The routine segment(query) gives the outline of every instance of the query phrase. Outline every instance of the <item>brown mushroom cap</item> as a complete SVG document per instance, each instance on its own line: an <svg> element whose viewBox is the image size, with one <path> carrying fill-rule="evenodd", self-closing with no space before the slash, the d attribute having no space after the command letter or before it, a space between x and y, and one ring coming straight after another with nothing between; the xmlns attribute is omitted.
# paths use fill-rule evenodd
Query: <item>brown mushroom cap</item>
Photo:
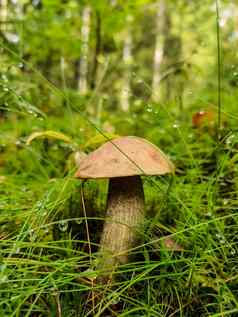
<svg viewBox="0 0 238 317"><path fill-rule="evenodd" d="M174 166L160 149L151 143L142 138L131 136L120 137L106 143L90 154L84 159L82 161L79 169L76 173L76 177L83 178L89 178L93 179L98 178L109 178L130 176L139 175L160 175L174 172Z"/></svg>

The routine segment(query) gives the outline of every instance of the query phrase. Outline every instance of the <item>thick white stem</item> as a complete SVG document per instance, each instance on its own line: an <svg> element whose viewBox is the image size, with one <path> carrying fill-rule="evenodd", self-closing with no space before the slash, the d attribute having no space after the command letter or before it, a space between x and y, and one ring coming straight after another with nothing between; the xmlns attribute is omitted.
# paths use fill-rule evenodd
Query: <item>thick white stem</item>
<svg viewBox="0 0 238 317"><path fill-rule="evenodd" d="M139 175L130 177L114 178L110 180L109 187L108 202L106 218L100 243L99 257L99 267L106 275L101 279L108 280L119 264L126 263L128 260L128 256L131 248L135 246L144 218L144 196L142 182Z"/></svg>

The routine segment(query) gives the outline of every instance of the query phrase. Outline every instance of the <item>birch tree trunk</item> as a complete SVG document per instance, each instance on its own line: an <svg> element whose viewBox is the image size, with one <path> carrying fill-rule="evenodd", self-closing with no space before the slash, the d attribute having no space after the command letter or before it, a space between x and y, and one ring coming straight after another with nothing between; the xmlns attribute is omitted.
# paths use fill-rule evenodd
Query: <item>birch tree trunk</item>
<svg viewBox="0 0 238 317"><path fill-rule="evenodd" d="M88 81L87 77L88 73L88 63L89 45L90 25L91 13L91 9L89 6L85 6L82 13L82 18L81 39L82 43L81 52L81 56L79 64L79 69L78 88L81 94L86 94L88 90Z"/></svg>
<svg viewBox="0 0 238 317"><path fill-rule="evenodd" d="M157 4L156 25L156 37L155 41L154 62L153 72L152 89L152 98L154 101L158 101L161 97L160 80L161 82L162 72L162 66L164 54L164 47L166 27L166 20L167 13L166 0L160 0Z"/></svg>
<svg viewBox="0 0 238 317"><path fill-rule="evenodd" d="M8 10L8 0L1 0L0 5L0 11L1 27L1 31L3 35L7 30L8 29L7 26Z"/></svg>
<svg viewBox="0 0 238 317"><path fill-rule="evenodd" d="M123 111L127 112L129 111L130 103L131 88L130 85L131 73L132 53L132 40L131 27L129 26L126 32L122 55L124 70L122 79L121 96L121 108ZM131 19L130 15L127 20L128 20L129 24L132 18Z"/></svg>
<svg viewBox="0 0 238 317"><path fill-rule="evenodd" d="M96 11L95 16L95 43L94 58L93 62L92 73L91 78L92 76L91 85L91 89L94 89L96 86L98 78L98 58L101 52L101 16L99 11Z"/></svg>

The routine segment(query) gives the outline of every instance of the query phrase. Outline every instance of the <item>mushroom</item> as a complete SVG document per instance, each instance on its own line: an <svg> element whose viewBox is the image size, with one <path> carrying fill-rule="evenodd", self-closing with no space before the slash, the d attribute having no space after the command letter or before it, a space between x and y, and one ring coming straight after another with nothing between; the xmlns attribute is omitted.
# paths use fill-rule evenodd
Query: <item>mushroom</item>
<svg viewBox="0 0 238 317"><path fill-rule="evenodd" d="M106 217L100 242L99 259L99 268L103 270L106 274L106 280L110 279L113 272L119 264L125 264L128 260L128 251L135 246L139 231L144 219L144 193L140 175L160 175L173 172L174 166L160 149L145 139L133 136L115 138L113 141L108 141L96 150L88 155L81 163L80 167L76 173L76 177L83 179L98 179L109 178L109 186Z"/></svg>
<svg viewBox="0 0 238 317"><path fill-rule="evenodd" d="M214 127L216 120L216 116L215 112L211 110L206 110L208 111L200 111L193 114L192 119L192 125L194 128L202 130L203 129L207 127L211 128L211 127L215 128Z"/></svg>

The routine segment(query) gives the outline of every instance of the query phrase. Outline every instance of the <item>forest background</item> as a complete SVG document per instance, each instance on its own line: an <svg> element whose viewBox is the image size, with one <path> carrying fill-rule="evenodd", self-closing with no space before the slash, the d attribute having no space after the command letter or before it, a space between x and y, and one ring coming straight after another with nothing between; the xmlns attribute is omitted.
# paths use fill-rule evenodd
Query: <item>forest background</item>
<svg viewBox="0 0 238 317"><path fill-rule="evenodd" d="M237 246L238 158L237 102L238 98L238 1L140 0L64 0L1 0L0 9L1 66L0 73L0 316L164 316L238 316ZM130 261L117 269L115 283L108 288L94 283L100 272L94 269L106 203L107 180L87 181L82 189L82 182L74 177L82 153L89 153L108 140L127 135L143 137L161 148L176 166L175 176L143 177L146 203L146 218L141 234L140 246L130 251Z"/></svg>

